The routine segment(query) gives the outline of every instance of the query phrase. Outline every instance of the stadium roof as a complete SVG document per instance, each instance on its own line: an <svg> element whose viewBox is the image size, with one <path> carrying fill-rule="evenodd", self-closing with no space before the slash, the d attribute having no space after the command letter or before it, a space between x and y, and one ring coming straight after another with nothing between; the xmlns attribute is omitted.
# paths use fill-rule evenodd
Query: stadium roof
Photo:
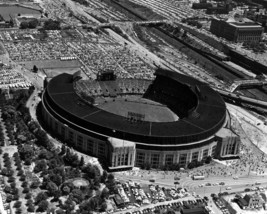
<svg viewBox="0 0 267 214"><path fill-rule="evenodd" d="M74 124L78 124L82 131L85 129L91 132L100 133L107 137L114 137L131 141L164 145L167 143L173 145L194 142L206 139L215 134L225 123L226 111L225 103L218 93L211 89L208 85L190 77L179 74L171 71L159 70L155 75L163 75L185 84L189 85L192 89L198 86L202 95L205 95L206 99L199 99L198 105L195 110L200 114L200 118L186 118L173 122L150 122L144 121L140 123L132 123L128 121L122 116L113 114L98 108L95 106L90 106L84 103L75 92L72 81L72 75L64 73L53 78L49 83L46 91L44 95L44 103L56 113L59 120L68 125L75 126Z"/></svg>

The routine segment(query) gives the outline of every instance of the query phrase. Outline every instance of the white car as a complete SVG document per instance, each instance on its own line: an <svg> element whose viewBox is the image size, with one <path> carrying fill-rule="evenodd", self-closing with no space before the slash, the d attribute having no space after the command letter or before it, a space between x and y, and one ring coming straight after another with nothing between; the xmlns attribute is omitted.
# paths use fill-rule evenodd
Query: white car
<svg viewBox="0 0 267 214"><path fill-rule="evenodd" d="M231 187L227 187L226 190L231 190L233 188Z"/></svg>

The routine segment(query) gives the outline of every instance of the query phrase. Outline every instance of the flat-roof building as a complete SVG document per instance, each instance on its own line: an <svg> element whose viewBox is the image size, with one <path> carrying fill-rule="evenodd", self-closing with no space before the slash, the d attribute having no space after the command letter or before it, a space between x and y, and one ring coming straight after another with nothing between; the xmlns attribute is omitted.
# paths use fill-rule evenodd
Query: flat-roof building
<svg viewBox="0 0 267 214"><path fill-rule="evenodd" d="M227 20L217 19L213 18L211 23L210 30L210 32L216 35L216 36L224 38L230 41L237 42L258 42L261 40L264 29L262 26L248 19L244 18L230 18Z"/></svg>

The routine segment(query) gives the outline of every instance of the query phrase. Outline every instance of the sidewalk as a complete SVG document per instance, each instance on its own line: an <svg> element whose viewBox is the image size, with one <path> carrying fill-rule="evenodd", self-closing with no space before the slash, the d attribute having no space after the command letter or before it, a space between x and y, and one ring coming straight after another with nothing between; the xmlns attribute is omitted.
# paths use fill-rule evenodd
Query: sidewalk
<svg viewBox="0 0 267 214"><path fill-rule="evenodd" d="M0 210L1 214L7 214L6 209L5 211L3 204L2 195L0 192Z"/></svg>

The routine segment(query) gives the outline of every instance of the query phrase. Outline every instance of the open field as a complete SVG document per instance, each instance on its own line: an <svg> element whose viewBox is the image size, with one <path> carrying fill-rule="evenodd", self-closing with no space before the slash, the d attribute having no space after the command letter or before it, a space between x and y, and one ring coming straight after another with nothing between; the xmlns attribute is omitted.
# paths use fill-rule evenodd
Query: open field
<svg viewBox="0 0 267 214"><path fill-rule="evenodd" d="M178 120L178 116L171 111L168 107L158 103L145 103L145 101L141 100L141 102L137 100L135 101L125 101L124 99L120 99L114 102L112 101L103 104L98 107L109 112L126 117L129 112L132 112L140 114L145 116L144 120L146 121L157 122L169 122L176 121Z"/></svg>
<svg viewBox="0 0 267 214"><path fill-rule="evenodd" d="M22 62L18 62L18 64L23 65L24 65L25 68L30 70L31 69L32 69L35 64L39 69L54 68L76 68L81 66L80 62L77 60L68 61L52 60L39 60L37 61L32 61Z"/></svg>
<svg viewBox="0 0 267 214"><path fill-rule="evenodd" d="M43 69L44 74L48 77L51 78L52 78L60 74L64 73L73 74L81 69L77 67L71 68L67 67L65 68L55 68ZM84 79L88 78L87 77L82 71L81 74L83 78Z"/></svg>

